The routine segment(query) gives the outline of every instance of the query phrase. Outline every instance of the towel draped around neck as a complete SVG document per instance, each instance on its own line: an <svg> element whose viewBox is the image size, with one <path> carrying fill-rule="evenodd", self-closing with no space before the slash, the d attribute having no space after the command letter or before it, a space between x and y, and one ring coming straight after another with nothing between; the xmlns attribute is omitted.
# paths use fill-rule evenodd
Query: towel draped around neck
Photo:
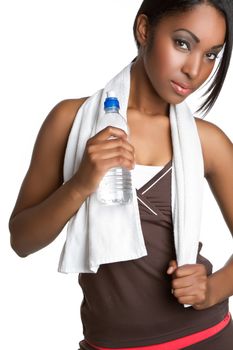
<svg viewBox="0 0 233 350"><path fill-rule="evenodd" d="M85 201L75 215L70 219L68 224L66 241L62 250L59 263L58 271L65 273L96 273L101 264L137 259L147 255L147 252L140 221L139 211L136 190L133 186L133 200L130 204L119 206L103 206L97 200L95 194L91 194ZM186 103L182 103L170 106L169 116L173 149L172 170L172 192L171 199L174 239L176 255L178 266L196 263L201 225L201 215L203 195L204 169L202 150L195 120ZM127 110L130 87L130 77L131 63L105 85L104 89L98 91L84 102L77 114L70 133L64 159L64 181L68 181L76 172L81 162L87 140L96 134L98 123L104 116L104 102L107 91L114 90L120 102L120 113L127 121Z"/></svg>

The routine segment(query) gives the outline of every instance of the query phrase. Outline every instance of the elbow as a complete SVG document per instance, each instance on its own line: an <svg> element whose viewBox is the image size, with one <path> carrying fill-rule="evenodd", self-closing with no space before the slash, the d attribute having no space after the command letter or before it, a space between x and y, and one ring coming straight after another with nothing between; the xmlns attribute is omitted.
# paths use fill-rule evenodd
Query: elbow
<svg viewBox="0 0 233 350"><path fill-rule="evenodd" d="M14 251L19 257L24 258L28 256L30 254L26 254L26 253L22 248L22 243L21 245L18 238L17 240L17 236L14 231L15 231L13 227L12 221L9 222L10 239L10 243L11 247Z"/></svg>
<svg viewBox="0 0 233 350"><path fill-rule="evenodd" d="M28 256L29 255L19 249L19 248L11 239L11 247L14 251L19 257L24 258Z"/></svg>
<svg viewBox="0 0 233 350"><path fill-rule="evenodd" d="M20 248L19 244L17 244L17 241L13 238L12 234L10 240L11 247L14 251L19 257L24 258L28 256L28 254L27 254L21 249Z"/></svg>

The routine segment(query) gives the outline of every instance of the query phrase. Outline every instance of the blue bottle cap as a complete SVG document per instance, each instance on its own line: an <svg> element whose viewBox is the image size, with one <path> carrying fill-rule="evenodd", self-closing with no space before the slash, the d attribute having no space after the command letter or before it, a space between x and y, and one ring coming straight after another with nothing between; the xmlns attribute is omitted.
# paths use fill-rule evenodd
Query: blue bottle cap
<svg viewBox="0 0 233 350"><path fill-rule="evenodd" d="M120 109L119 101L118 100L116 96L115 98L115 93L112 91L108 92L107 93L107 97L104 103L104 109L111 108L115 108Z"/></svg>

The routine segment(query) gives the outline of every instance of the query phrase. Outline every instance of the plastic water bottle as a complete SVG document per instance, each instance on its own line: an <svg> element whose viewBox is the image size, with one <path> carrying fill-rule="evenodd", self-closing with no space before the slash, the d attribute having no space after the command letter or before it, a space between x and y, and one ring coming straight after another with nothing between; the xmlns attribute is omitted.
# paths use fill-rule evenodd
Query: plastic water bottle
<svg viewBox="0 0 233 350"><path fill-rule="evenodd" d="M130 203L132 199L132 188L131 173L128 169L121 167L116 167L111 169L106 173L102 179L96 192L97 197L98 201L104 205L122 205ZM124 130L128 135L128 130L126 120L120 115L119 111L120 107L119 102L113 91L107 92L107 97L104 103L104 107L105 113L102 118L102 119L98 125L97 130L100 131L108 126L118 127ZM115 138L114 136L109 138Z"/></svg>

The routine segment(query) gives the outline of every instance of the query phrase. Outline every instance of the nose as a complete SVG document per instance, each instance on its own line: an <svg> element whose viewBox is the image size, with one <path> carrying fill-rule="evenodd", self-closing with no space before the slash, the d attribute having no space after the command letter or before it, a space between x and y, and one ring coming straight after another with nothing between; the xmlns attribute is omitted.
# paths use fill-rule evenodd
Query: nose
<svg viewBox="0 0 233 350"><path fill-rule="evenodd" d="M192 53L188 56L187 56L182 68L182 72L187 75L189 79L195 79L200 74L201 68L201 62L202 58L196 53Z"/></svg>

